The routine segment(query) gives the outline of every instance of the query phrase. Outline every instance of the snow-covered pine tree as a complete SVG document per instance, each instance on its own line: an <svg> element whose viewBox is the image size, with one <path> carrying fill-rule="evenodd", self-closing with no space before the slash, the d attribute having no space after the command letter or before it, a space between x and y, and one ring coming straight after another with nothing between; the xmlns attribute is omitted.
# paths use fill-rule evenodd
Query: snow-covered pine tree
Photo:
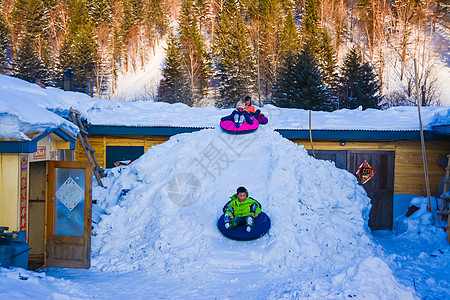
<svg viewBox="0 0 450 300"><path fill-rule="evenodd" d="M306 46L299 54L288 57L284 66L280 71L278 79L274 87L274 98L273 103L277 106L282 107L307 109L316 110L329 110L329 105L327 101L327 88L322 79L322 73L318 66L310 47Z"/></svg>
<svg viewBox="0 0 450 300"><path fill-rule="evenodd" d="M189 79L182 65L181 58L179 38L171 31L167 39L166 57L162 71L162 79L158 88L157 100L170 103L191 103L192 99L190 98L189 83Z"/></svg>
<svg viewBox="0 0 450 300"><path fill-rule="evenodd" d="M317 61L319 67L323 73L323 81L330 86L333 85L336 78L336 57L334 49L332 45L332 41L326 29L321 26L319 17L321 0L306 0L303 21L304 21L302 31L304 44L308 44Z"/></svg>
<svg viewBox="0 0 450 300"><path fill-rule="evenodd" d="M363 62L356 48L352 48L345 58L343 64L339 81L339 108L345 108L354 109L360 106L364 109L371 108L379 108L379 103L382 98L380 91L380 85L372 67L368 62Z"/></svg>
<svg viewBox="0 0 450 300"><path fill-rule="evenodd" d="M49 52L47 28L48 26L48 12L43 2L39 0L19 0L14 4L13 13L13 32L14 30L16 40L19 41L20 55L16 52L16 59L22 60L16 62L15 72L17 75L18 69L24 69L24 61L34 61L34 64L44 64L43 69L48 70L51 63ZM46 84L52 81L48 77L48 71L43 72L42 70L40 71L36 71L39 76L38 78L32 78L27 80L35 81L36 79ZM31 56L35 56L36 54L38 58L31 58ZM37 65L30 67L34 69L38 66ZM31 75L30 74L23 76L27 77Z"/></svg>
<svg viewBox="0 0 450 300"><path fill-rule="evenodd" d="M199 13L191 0L185 0L182 5L178 30L180 34L179 38L181 61L186 73L189 77L190 95L191 103L185 103L189 105L194 106L197 101L203 98L208 88L208 79L210 75L210 69L209 59L205 50L205 46L202 35L200 33L196 14Z"/></svg>
<svg viewBox="0 0 450 300"><path fill-rule="evenodd" d="M17 51L14 69L14 76L26 80L33 83L36 82L45 81L47 78L47 70L43 62L37 53L34 49L33 45L33 41L29 34L28 34L23 37L20 45Z"/></svg>
<svg viewBox="0 0 450 300"><path fill-rule="evenodd" d="M88 19L91 24L95 27L99 26L101 24L110 23L112 19L112 0L86 0L86 10L88 15Z"/></svg>
<svg viewBox="0 0 450 300"><path fill-rule="evenodd" d="M5 74L8 72L9 66L9 62L7 56L8 49L10 48L10 41L9 37L8 28L4 19L3 14L1 8L0 9L0 61L0 74Z"/></svg>
<svg viewBox="0 0 450 300"><path fill-rule="evenodd" d="M215 66L216 78L220 96L216 103L217 107L231 107L235 105L237 101L243 100L245 96L255 90L256 70L255 65L255 59L251 45L249 35L242 16L241 5L239 0L226 0L220 18L217 31L215 35L214 51L215 55Z"/></svg>

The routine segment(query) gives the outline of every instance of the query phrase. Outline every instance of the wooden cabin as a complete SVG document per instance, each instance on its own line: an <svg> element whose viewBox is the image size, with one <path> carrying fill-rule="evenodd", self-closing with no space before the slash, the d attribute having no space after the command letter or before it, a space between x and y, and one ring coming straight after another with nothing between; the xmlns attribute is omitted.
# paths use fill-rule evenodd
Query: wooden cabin
<svg viewBox="0 0 450 300"><path fill-rule="evenodd" d="M373 206L371 211L369 225L373 230L392 229L394 219L406 213L411 199L417 196L426 196L426 188L419 131L335 130L315 130L311 132L313 141L311 145L309 130L288 130L278 129L279 133L293 142L304 146L312 156L314 150L315 158L334 161L337 167L345 169L354 174L363 161L367 161L376 172L376 176L363 185L372 201ZM91 125L88 129L90 143L96 151L96 156L100 166L104 168L114 167L114 162L124 160L134 160L151 147L165 142L173 135L180 133L194 132L203 128L187 127L153 127L107 126ZM428 170L431 193L435 197L445 169L437 163L438 159L450 153L450 133L448 129L439 127L424 133ZM76 160L87 161L86 157L81 146L77 143L75 154Z"/></svg>

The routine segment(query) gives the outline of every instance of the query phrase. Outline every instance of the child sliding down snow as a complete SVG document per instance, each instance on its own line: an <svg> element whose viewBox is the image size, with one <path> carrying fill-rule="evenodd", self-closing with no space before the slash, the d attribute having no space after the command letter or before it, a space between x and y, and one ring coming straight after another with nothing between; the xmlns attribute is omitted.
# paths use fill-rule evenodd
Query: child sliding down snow
<svg viewBox="0 0 450 300"><path fill-rule="evenodd" d="M253 124L253 121L248 112L244 110L245 105L241 102L238 102L237 107L237 109L233 111L231 115L227 116L221 118L221 122L222 121L232 120L237 128L239 128L242 124L242 123L246 122L249 124Z"/></svg>
<svg viewBox="0 0 450 300"><path fill-rule="evenodd" d="M244 110L246 110L249 114L252 117L256 117L254 118L261 116L259 115L263 115L260 110L260 109L255 110L255 108L252 104L251 98L250 96L246 96L244 101L245 105Z"/></svg>
<svg viewBox="0 0 450 300"><path fill-rule="evenodd" d="M225 208L225 214L224 218L225 228L234 228L238 226L246 226L246 231L249 232L253 229L254 222L254 218L258 216L261 212L261 208L258 202L252 198L248 197L248 193L245 187L239 187L236 194L230 197L231 201L226 204Z"/></svg>

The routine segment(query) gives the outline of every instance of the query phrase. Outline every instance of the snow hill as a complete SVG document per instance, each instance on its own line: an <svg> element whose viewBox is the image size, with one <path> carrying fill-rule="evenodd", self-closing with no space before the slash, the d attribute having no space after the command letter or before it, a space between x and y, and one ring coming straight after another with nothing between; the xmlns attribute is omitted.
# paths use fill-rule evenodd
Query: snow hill
<svg viewBox="0 0 450 300"><path fill-rule="evenodd" d="M379 258L367 224L371 201L353 175L335 167L334 163L315 159L307 154L306 150L284 138L270 128L261 126L255 133L246 135L228 135L217 129L206 129L198 132L173 136L168 142L151 148L140 158L130 165L111 169L104 181L106 189L95 187L93 197L105 211L94 231L92 250L92 266L106 272L113 271L123 272L143 270L155 281L150 284L152 297L211 299L215 298L288 299L310 298L315 299L415 299L414 291L398 282L389 266ZM263 209L271 218L272 226L269 234L255 241L241 242L230 240L221 235L216 226L223 206L239 186L245 186L252 197L260 201Z"/></svg>

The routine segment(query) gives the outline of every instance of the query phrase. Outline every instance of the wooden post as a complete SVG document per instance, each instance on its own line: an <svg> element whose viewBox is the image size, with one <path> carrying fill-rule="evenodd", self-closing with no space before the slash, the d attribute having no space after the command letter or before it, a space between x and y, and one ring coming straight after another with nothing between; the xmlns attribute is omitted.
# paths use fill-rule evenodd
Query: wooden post
<svg viewBox="0 0 450 300"><path fill-rule="evenodd" d="M312 135L311 125L312 121L311 122L312 116L312 112L313 111L309 110L309 128L310 140L312 152L314 158L315 158L315 154L313 146Z"/></svg>
<svg viewBox="0 0 450 300"><path fill-rule="evenodd" d="M432 207L431 203L430 190L428 174L427 163L426 156L424 139L422 122L421 115L421 101L419 92L418 81L417 79L418 75L417 67L417 63L416 59L414 59L415 79L416 90L417 94L418 112L419 118L420 132L422 151L422 156L424 169L426 186L428 200L429 206L429 211L432 212Z"/></svg>

